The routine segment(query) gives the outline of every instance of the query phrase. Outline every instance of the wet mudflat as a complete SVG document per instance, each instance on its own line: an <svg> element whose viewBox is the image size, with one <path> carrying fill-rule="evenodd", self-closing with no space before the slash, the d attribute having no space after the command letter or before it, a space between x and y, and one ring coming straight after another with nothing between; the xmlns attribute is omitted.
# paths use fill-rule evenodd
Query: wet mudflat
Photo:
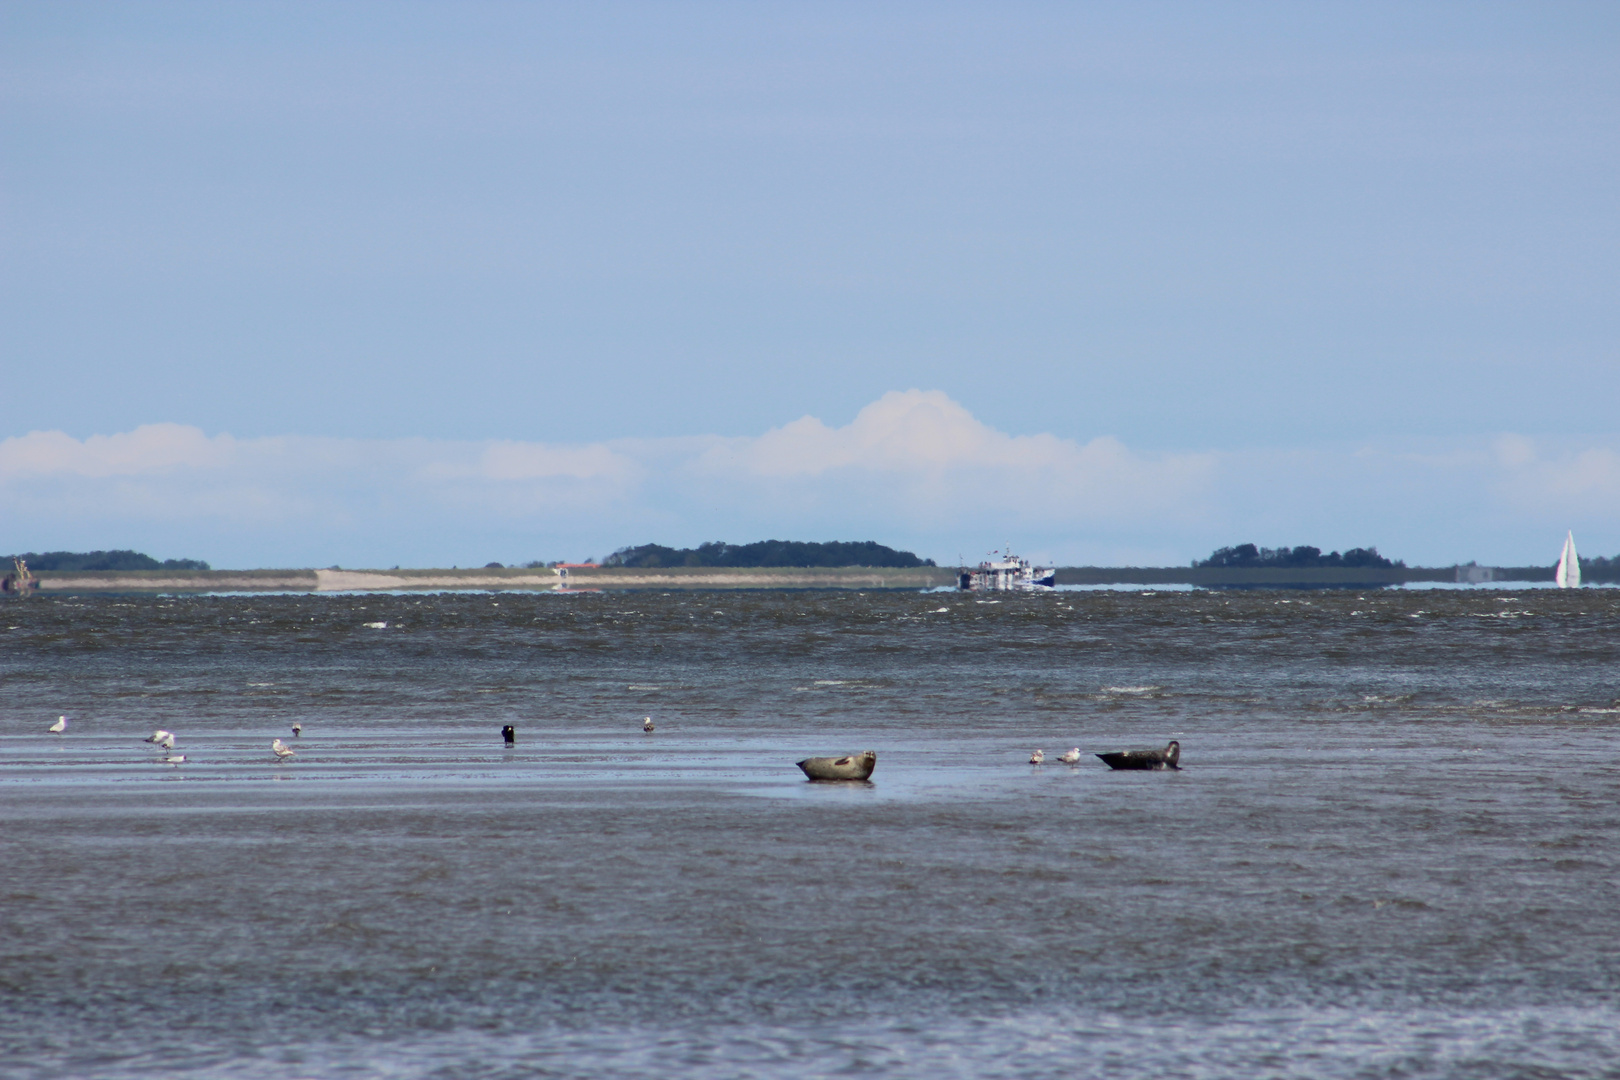
<svg viewBox="0 0 1620 1080"><path fill-rule="evenodd" d="M32 599L0 608L0 820L0 1071L21 1076L1229 1076L1608 1076L1620 1054L1620 590L1327 593L1071 593L988 602L965 595L828 593ZM871 785L807 785L794 760L872 748L880 757ZM1112 773L1091 754L1181 740L1181 772ZM174 731L187 763L167 767L142 740L155 726ZM278 736L299 752L278 765L268 746ZM1085 754L1073 769L1050 759L1077 744Z"/></svg>

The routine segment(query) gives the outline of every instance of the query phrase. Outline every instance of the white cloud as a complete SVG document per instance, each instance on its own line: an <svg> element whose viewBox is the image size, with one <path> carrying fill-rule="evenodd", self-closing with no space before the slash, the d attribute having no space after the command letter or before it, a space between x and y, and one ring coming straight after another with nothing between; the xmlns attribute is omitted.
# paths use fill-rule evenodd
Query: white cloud
<svg viewBox="0 0 1620 1080"><path fill-rule="evenodd" d="M801 498L813 480L824 480L843 491L885 499L892 505L946 520L999 512L1074 521L1086 516L1115 519L1125 515L1185 518L1214 465L1210 455L1140 456L1109 436L1082 443L1048 434L1014 436L987 426L941 391L890 392L861 410L849 425L833 429L810 415L754 438L727 440L702 454L694 464L696 472L734 484L757 478L786 483L793 496Z"/></svg>
<svg viewBox="0 0 1620 1080"><path fill-rule="evenodd" d="M838 428L809 415L751 438L708 436L570 444L515 441L364 440L301 436L242 439L170 423L78 440L61 432L36 432L0 441L0 550L146 545L227 565L452 563L460 552L509 559L607 554L615 546L652 541L684 545L707 539L876 539L945 559L1012 542L1034 556L1070 562L1152 559L1177 562L1225 543L1314 543L1327 548L1371 544L1408 561L1513 560L1537 554L1546 535L1574 526L1588 551L1620 550L1620 447L1593 440L1554 446L1515 434L1485 439L1184 454L1143 454L1106 435L1082 442L1047 433L1013 434L994 429L941 391L888 393Z"/></svg>
<svg viewBox="0 0 1620 1080"><path fill-rule="evenodd" d="M1371 442L1360 446L1299 448L1220 455L1214 501L1231 536L1262 543L1313 543L1324 547L1377 544L1383 552L1416 563L1447 565L1471 559L1504 565L1552 564L1565 529L1573 528L1588 552L1620 551L1620 448L1590 438L1557 444L1510 432L1496 437Z"/></svg>
<svg viewBox="0 0 1620 1080"><path fill-rule="evenodd" d="M1086 448L1052 435L1012 436L986 426L941 391L891 392L861 410L846 428L830 428L817 418L806 416L757 438L736 440L705 455L705 465L718 471L739 470L766 476L818 475L837 468L856 468L872 471L931 473L952 468L1009 469L1064 467L1079 464Z"/></svg>
<svg viewBox="0 0 1620 1080"><path fill-rule="evenodd" d="M130 432L111 435L94 435L79 441L59 431L33 433L0 441L0 482L14 478L51 475L89 477L129 476L217 466L230 463L237 443L228 434L210 438L197 428L169 423L143 425Z"/></svg>
<svg viewBox="0 0 1620 1080"><path fill-rule="evenodd" d="M849 425L836 429L808 416L754 438L698 438L564 445L509 441L478 443L417 440L349 440L299 436L241 440L175 424L148 425L128 433L77 440L60 432L37 432L0 442L0 483L26 479L169 478L172 490L223 479L302 491L351 488L359 480L381 489L412 484L467 502L470 487L484 500L518 499L532 505L549 491L602 501L629 498L644 486L678 494L695 484L707 500L731 487L745 500L757 499L761 487L790 490L796 498L814 500L816 487L844 498L855 487L884 502L895 500L934 514L1039 507L1064 515L1162 512L1186 501L1213 467L1208 454L1144 459L1108 436L1082 444L1048 434L1015 436L990 428L940 391L892 392L863 409Z"/></svg>
<svg viewBox="0 0 1620 1080"><path fill-rule="evenodd" d="M565 477L577 480L622 482L634 476L637 470L635 461L600 444L572 447L558 447L508 441L491 444L482 454L480 473L488 479L498 481L517 481Z"/></svg>
<svg viewBox="0 0 1620 1080"><path fill-rule="evenodd" d="M1567 448L1546 453L1533 440L1520 436L1502 436L1495 443L1496 456L1501 466L1497 485L1507 499L1516 506L1552 510L1566 506L1583 514L1595 510L1613 513L1620 511L1620 452L1608 447Z"/></svg>
<svg viewBox="0 0 1620 1080"><path fill-rule="evenodd" d="M818 475L832 469L851 467L896 472L932 472L953 467L1028 468L1053 464L1075 445L1050 435L1013 437L986 426L941 391L891 392L861 410L847 427L833 429L809 415L757 438L740 440L708 454L710 466L721 470L739 467L760 476Z"/></svg>

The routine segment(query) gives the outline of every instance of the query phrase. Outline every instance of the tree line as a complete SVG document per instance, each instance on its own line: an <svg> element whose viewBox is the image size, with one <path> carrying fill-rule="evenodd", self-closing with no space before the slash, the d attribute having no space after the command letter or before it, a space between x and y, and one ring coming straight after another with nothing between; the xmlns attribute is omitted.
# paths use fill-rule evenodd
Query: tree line
<svg viewBox="0 0 1620 1080"><path fill-rule="evenodd" d="M32 552L2 557L7 565L14 559L22 559L30 570L47 571L127 571L150 570L205 571L212 569L207 561L188 559L169 559L160 561L142 553L131 550L97 551L83 553L59 551L39 553Z"/></svg>
<svg viewBox="0 0 1620 1080"><path fill-rule="evenodd" d="M1259 548L1250 542L1236 546L1217 549L1209 558L1192 562L1194 568L1216 567L1229 568L1323 568L1327 567L1362 568L1405 568L1405 561L1389 559L1379 554L1376 547L1350 549L1342 554L1336 550L1324 555L1319 548L1306 545L1275 548Z"/></svg>

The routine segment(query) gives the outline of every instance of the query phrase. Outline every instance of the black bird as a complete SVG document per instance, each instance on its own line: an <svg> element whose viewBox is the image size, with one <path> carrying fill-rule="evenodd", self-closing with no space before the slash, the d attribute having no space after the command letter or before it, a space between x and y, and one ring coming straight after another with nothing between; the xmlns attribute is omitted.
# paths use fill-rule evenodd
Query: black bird
<svg viewBox="0 0 1620 1080"><path fill-rule="evenodd" d="M1178 770L1179 750L1179 742L1173 739L1164 750L1134 750L1095 754L1113 769L1128 770Z"/></svg>
<svg viewBox="0 0 1620 1080"><path fill-rule="evenodd" d="M502 729L502 737L506 745L513 745L515 742L515 727L512 725L505 725Z"/></svg>

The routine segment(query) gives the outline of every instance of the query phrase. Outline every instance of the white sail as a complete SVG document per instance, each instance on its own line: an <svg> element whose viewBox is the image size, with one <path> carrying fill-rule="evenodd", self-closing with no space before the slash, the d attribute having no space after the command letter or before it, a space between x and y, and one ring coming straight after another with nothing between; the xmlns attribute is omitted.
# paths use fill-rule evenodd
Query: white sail
<svg viewBox="0 0 1620 1080"><path fill-rule="evenodd" d="M1575 588L1581 586L1580 566L1571 530L1567 536L1555 573L1555 582L1558 588Z"/></svg>

